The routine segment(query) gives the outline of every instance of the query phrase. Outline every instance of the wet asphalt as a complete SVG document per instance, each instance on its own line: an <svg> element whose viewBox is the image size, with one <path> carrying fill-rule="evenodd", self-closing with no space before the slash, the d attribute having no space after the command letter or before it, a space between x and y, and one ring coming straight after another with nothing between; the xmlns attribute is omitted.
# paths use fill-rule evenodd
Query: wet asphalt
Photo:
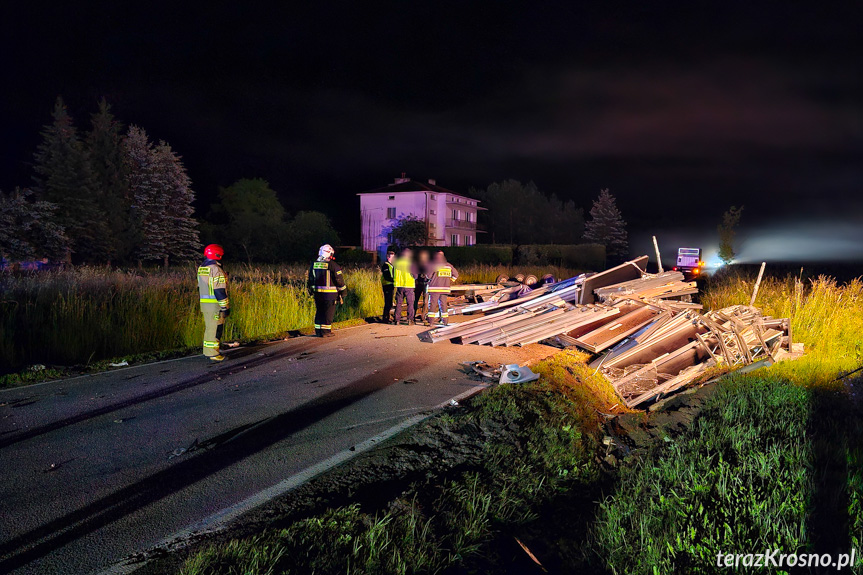
<svg viewBox="0 0 863 575"><path fill-rule="evenodd" d="M0 392L0 574L95 573L139 550L148 549L166 537L435 406L480 384L459 365L462 361L483 360L493 364L522 363L550 355L554 350L538 344L519 349L422 343L416 336L423 328L372 324L343 330L332 338L301 337L261 346L231 350L228 361L213 365L201 356L161 362Z"/></svg>

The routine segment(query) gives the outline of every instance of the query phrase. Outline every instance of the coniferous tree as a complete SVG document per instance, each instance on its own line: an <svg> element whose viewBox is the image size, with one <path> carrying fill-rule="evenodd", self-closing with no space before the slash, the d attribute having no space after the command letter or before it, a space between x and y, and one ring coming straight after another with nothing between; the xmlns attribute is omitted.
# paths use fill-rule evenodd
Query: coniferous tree
<svg viewBox="0 0 863 575"><path fill-rule="evenodd" d="M163 209L161 225L167 238L165 265L167 265L167 256L179 260L193 260L199 257L201 245L199 240L198 223L193 217L194 209L192 205L196 196L191 188L191 181L180 158L165 141L161 141L152 151L156 168L165 184L163 189L161 205Z"/></svg>
<svg viewBox="0 0 863 575"><path fill-rule="evenodd" d="M123 147L122 124L116 120L104 97L99 103L99 110L91 116L91 129L85 140L97 198L106 215L105 222L109 232L109 257L116 259L126 259L131 255L135 239L130 226L130 215L131 199L129 189L129 167Z"/></svg>
<svg viewBox="0 0 863 575"><path fill-rule="evenodd" d="M608 256L614 259L624 259L628 254L628 246L626 224L616 205L616 200L606 188L594 202L590 212L591 219L585 225L584 240L604 245Z"/></svg>
<svg viewBox="0 0 863 575"><path fill-rule="evenodd" d="M164 260L168 257L168 250L170 231L164 224L165 209L163 205L164 191L168 186L163 169L159 169L153 147L145 131L139 127L131 125L124 142L124 147L129 167L129 189L131 197L131 222L138 239L134 254L139 261Z"/></svg>
<svg viewBox="0 0 863 575"><path fill-rule="evenodd" d="M57 205L57 223L63 227L70 241L70 249L66 256L67 261L71 261L71 253L75 253L76 260L88 262L108 261L110 249L108 244L109 232L105 222L105 213L99 204L94 189L94 183L87 154L64 104L62 98L58 97L52 114L53 122L45 126L42 132L42 141L36 150L34 172L35 190L41 199Z"/></svg>
<svg viewBox="0 0 863 575"><path fill-rule="evenodd" d="M27 189L17 189L8 195L0 191L0 256L12 261L19 261L37 258L46 258L57 259L65 256L68 249L68 240L62 227L55 222L57 206L49 202L36 200L32 191Z"/></svg>
<svg viewBox="0 0 863 575"><path fill-rule="evenodd" d="M739 224L744 206L738 207L733 206L723 214L723 218L721 223L718 227L720 242L718 255L723 264L728 265L732 264L736 255L734 248L734 241L736 233L736 229Z"/></svg>

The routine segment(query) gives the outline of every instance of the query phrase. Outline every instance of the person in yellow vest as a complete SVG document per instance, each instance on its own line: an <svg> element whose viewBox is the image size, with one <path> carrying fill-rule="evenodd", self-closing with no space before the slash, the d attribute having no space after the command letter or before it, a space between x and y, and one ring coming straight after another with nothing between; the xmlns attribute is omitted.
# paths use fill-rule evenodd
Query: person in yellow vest
<svg viewBox="0 0 863 575"><path fill-rule="evenodd" d="M446 261L443 251L438 251L435 255L432 263L428 269L429 281L427 291L429 302L427 309L429 323L431 327L435 327L436 321L440 320L442 325L448 325L448 298L452 281L458 278L458 271ZM436 306L437 311L433 311Z"/></svg>
<svg viewBox="0 0 863 575"><path fill-rule="evenodd" d="M334 249L326 243L319 250L318 258L312 265L309 270L307 285L308 290L314 297L316 312L314 322L315 332L318 337L329 337L333 335L332 328L336 306L336 302L343 303L343 297L346 291L346 287L341 268L334 260Z"/></svg>
<svg viewBox="0 0 863 575"><path fill-rule="evenodd" d="M412 259L412 253L410 249L404 249L396 260L394 266L394 277L396 293L395 314L394 320L396 325L401 324L402 312L402 303L406 304L407 319L408 325L415 325L414 308L414 303L416 279L418 275L416 266Z"/></svg>
<svg viewBox="0 0 863 575"><path fill-rule="evenodd" d="M395 252L388 250L385 262L381 266L381 282L384 299L384 305L382 319L382 323L391 323L390 319L393 308L393 303L395 288L394 266L395 256Z"/></svg>
<svg viewBox="0 0 863 575"><path fill-rule="evenodd" d="M198 268L197 273L200 302L200 308L203 314L205 326L203 341L203 354L216 363L222 361L226 358L220 353L220 343L223 333L225 321L230 313L230 309L227 291L227 278L220 262L224 254L223 248L216 244L210 244L204 248L205 259Z"/></svg>

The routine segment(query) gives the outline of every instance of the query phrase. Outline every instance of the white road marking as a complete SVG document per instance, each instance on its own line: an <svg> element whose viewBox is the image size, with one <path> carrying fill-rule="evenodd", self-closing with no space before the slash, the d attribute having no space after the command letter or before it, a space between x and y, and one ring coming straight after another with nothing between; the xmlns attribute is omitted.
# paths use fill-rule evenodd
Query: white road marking
<svg viewBox="0 0 863 575"><path fill-rule="evenodd" d="M488 388L489 384L480 384L439 404L426 412L414 415L394 426L356 445L351 449L346 449L281 481L233 505L223 509L163 539L149 549L161 548L171 551L183 548L192 535L215 532L225 528L232 521L244 514L298 487L331 469L376 446L387 439L419 423L433 415L436 411L472 396ZM97 575L127 575L144 566L148 561L128 563L126 558L101 571L93 572Z"/></svg>

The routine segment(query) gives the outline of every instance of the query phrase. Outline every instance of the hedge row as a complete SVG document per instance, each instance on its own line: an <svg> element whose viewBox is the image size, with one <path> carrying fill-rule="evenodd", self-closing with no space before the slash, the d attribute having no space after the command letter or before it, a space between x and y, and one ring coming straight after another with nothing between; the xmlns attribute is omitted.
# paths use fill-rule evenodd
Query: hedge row
<svg viewBox="0 0 863 575"><path fill-rule="evenodd" d="M501 245L481 245L443 248L449 261L455 266L472 264L493 265L553 265L573 269L596 270L604 269L606 261L604 246L597 244L575 244L573 245L523 245L519 246Z"/></svg>

